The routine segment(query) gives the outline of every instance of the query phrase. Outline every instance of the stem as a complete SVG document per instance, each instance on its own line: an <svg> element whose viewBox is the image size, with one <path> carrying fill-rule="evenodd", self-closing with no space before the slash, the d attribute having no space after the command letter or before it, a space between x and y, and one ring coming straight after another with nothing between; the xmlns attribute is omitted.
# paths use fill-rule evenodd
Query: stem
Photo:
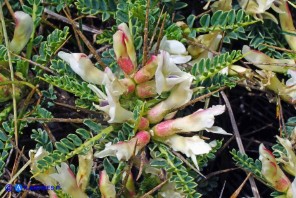
<svg viewBox="0 0 296 198"><path fill-rule="evenodd" d="M100 131L102 132L98 134L87 141L74 150L64 156L62 156L59 160L55 161L51 164L44 167L32 176L31 178L33 178L46 171L50 168L55 166L69 159L74 156L79 154L86 148L90 146L95 142L102 138L102 137L106 137L108 135L114 130L112 126L110 126Z"/></svg>
<svg viewBox="0 0 296 198"><path fill-rule="evenodd" d="M3 34L4 35L5 43L7 50L8 60L10 72L12 82L13 80L14 82L14 73L12 64L10 51L9 48L9 43L6 28L3 14L2 7L1 5L0 8L0 19L2 24ZM12 90L13 96L12 94L13 101L13 105L14 123L14 130L16 146L18 146L18 141L17 118L17 106L15 94L15 86L16 85L12 84Z"/></svg>

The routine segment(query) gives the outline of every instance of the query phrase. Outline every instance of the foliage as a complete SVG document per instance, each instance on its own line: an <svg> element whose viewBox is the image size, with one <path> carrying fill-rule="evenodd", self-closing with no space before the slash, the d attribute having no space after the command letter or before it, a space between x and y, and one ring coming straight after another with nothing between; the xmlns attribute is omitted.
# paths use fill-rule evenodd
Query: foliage
<svg viewBox="0 0 296 198"><path fill-rule="evenodd" d="M19 182L31 181L30 176L45 185L41 177L46 175L47 179L51 178L51 171L58 172L60 166L67 165L75 177L74 188L91 197L104 197L104 184L100 184L104 169L110 178L109 187L115 189L117 197L136 197L140 196L163 197L165 193L189 197L216 196L216 190L222 188L219 174L209 179L203 176L221 170L213 160L217 160L220 148L229 149L233 160L238 167L252 174L258 180L275 191L272 196L288 196L289 191L280 193L263 172L262 161L252 159L250 153L244 154L222 140L223 131L232 132L232 127L218 127L228 119L226 114L213 127L214 117L223 113L225 108L221 99L218 104L219 90L236 88L238 84L252 93L240 94L239 101L245 95L253 95L259 92L266 93L270 101L277 101L277 115L269 116L279 119L280 129L268 134L271 138L276 135L289 141L295 149L295 135L296 117L290 117L285 124L284 120L295 106L295 71L290 64L295 62L295 33L281 19L283 12L268 12L269 8L281 9L273 2L266 2L266 6L256 8L240 7L241 1L230 1L226 0L186 2L181 0L127 0L31 0L21 1L13 0L2 3L0 15L0 136L0 173L3 184L16 181L8 181L13 175L18 176ZM33 29L29 36L22 32L29 40L20 54L13 54L3 40L11 41L22 21L12 13L21 9L32 17ZM275 159L284 171L286 163L289 152L279 139L276 144L271 143ZM29 152L32 163L29 169L21 169ZM55 192L58 197L71 197L66 188ZM288 66L291 70L278 74L275 68ZM261 108L235 104L243 115L246 107L260 109ZM243 45L247 45L256 50L244 53ZM196 98L207 94L206 100L196 102ZM69 55L69 59L56 54L61 51ZM244 119L237 118L239 129L244 123ZM295 1L288 1L293 14ZM93 72L103 75L91 80ZM229 113L232 122L237 113ZM166 190L166 184L172 184L172 189ZM41 159L36 160L40 154L36 151L43 151ZM124 70L131 65L132 73ZM141 92L152 95L140 97ZM82 183L77 186L80 173ZM174 138L179 138L183 141L173 142ZM86 60L91 61L94 65L82 62ZM227 191L228 195L234 188L230 187ZM141 85L147 85L146 89L141 90ZM257 140L268 142L269 138ZM136 79L142 75L147 79ZM159 116L161 121L153 120ZM254 122L263 122L256 118ZM19 152L23 146L25 152ZM263 61L260 65L257 60Z"/></svg>

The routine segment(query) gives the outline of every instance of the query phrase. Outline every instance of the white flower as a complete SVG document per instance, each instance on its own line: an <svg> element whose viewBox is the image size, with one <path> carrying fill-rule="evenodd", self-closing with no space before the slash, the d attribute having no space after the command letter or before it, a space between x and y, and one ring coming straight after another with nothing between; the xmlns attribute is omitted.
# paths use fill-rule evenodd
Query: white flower
<svg viewBox="0 0 296 198"><path fill-rule="evenodd" d="M110 141L107 145L106 143L105 149L99 152L96 152L94 156L98 158L103 158L107 156L116 156L118 160L123 160L127 161L131 158L134 153L134 149L135 151L135 156L138 152L138 151L142 149L145 145L149 143L150 139L150 134L146 131L141 131L136 134L136 136L128 141L124 142L119 142L113 145L112 146Z"/></svg>
<svg viewBox="0 0 296 198"><path fill-rule="evenodd" d="M191 60L191 57L186 50L185 46L180 42L176 40L167 40L167 38L165 35L161 40L159 49L168 52L170 55L170 59L176 64L181 64L186 63Z"/></svg>
<svg viewBox="0 0 296 198"><path fill-rule="evenodd" d="M56 180L60 185L63 191L68 194L74 198L84 198L89 197L78 187L75 176L68 165L64 162L62 162L60 167L58 166L56 166L57 173L51 174L50 177Z"/></svg>
<svg viewBox="0 0 296 198"><path fill-rule="evenodd" d="M132 118L133 114L132 112L125 109L120 105L118 96L113 96L111 92L106 88L106 90L107 96L95 86L89 84L88 87L94 91L101 100L99 105L94 104L95 108L96 108L99 110L103 111L109 115L110 117L111 118L107 121L110 123L122 123Z"/></svg>
<svg viewBox="0 0 296 198"><path fill-rule="evenodd" d="M286 66L288 67L283 67L283 65L276 65L279 64L286 64L291 65L295 64L295 61L291 59L276 59L272 58L261 52L256 50L252 50L249 46L245 45L244 44L242 51L243 54L245 59L250 62L251 62L256 66L261 69L282 73L286 73L289 68L294 68L292 67Z"/></svg>
<svg viewBox="0 0 296 198"><path fill-rule="evenodd" d="M185 80L177 85L172 89L169 97L165 100L159 103L148 111L148 113L147 117L150 122L154 124L157 123L163 119L168 113L171 109L180 107L181 106L190 101L190 100L192 96L193 92L190 88L193 78L190 74L186 74L183 76L186 76Z"/></svg>
<svg viewBox="0 0 296 198"><path fill-rule="evenodd" d="M180 83L189 78L193 78L191 77L193 76L188 73L182 71L170 60L170 56L168 52L162 50L158 56L158 66L155 73L156 89L157 93L160 95L163 91L167 91L171 90L174 86Z"/></svg>
<svg viewBox="0 0 296 198"><path fill-rule="evenodd" d="M110 182L109 177L106 171L104 170L100 172L99 182L99 186L102 198L116 198L116 196L115 185Z"/></svg>
<svg viewBox="0 0 296 198"><path fill-rule="evenodd" d="M211 146L199 137L200 136L185 137L177 135L174 135L170 136L163 142L168 145L175 151L176 151L180 152L184 154L188 157L192 157L191 158L195 166L199 169L197 160L196 159L196 155L200 155L208 153L211 151Z"/></svg>
<svg viewBox="0 0 296 198"><path fill-rule="evenodd" d="M109 67L108 66L105 70L105 74L106 74L103 80L103 85L105 85L108 90L109 90L113 97L114 96L118 96L118 97L124 93L127 92L127 88L117 79L115 75L114 75Z"/></svg>
<svg viewBox="0 0 296 198"><path fill-rule="evenodd" d="M164 121L154 126L153 130L155 135L159 137L165 137L178 133L184 133L194 131L198 131L205 130L209 132L227 135L229 135L229 133L228 133L221 128L216 126L212 126L214 125L214 119L216 115L218 115L222 114L225 110L225 106L223 105L217 105L212 107L205 110L201 109L190 115L186 116L182 118L176 118L178 119Z"/></svg>
<svg viewBox="0 0 296 198"><path fill-rule="evenodd" d="M61 51L58 54L59 57L68 63L73 71L81 77L84 81L95 84L102 85L103 80L106 74L94 66L90 59L85 54L81 53L68 53Z"/></svg>

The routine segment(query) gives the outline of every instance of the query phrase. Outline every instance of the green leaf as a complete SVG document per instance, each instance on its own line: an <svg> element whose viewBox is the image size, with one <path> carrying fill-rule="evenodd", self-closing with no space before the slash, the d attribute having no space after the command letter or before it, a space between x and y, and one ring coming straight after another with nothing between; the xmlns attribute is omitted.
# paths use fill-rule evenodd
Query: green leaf
<svg viewBox="0 0 296 198"><path fill-rule="evenodd" d="M207 14L203 15L200 19L200 25L203 27L209 27L210 23L210 18L211 18L209 14Z"/></svg>

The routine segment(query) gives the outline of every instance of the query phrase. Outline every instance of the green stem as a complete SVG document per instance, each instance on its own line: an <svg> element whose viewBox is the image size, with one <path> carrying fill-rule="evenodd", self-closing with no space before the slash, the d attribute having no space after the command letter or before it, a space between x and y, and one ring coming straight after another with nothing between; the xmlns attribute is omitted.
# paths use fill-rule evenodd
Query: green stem
<svg viewBox="0 0 296 198"><path fill-rule="evenodd" d="M120 179L121 174L122 175L124 167L125 167L126 163L121 161L120 162L114 175L112 178L111 183L115 185L117 184Z"/></svg>
<svg viewBox="0 0 296 198"><path fill-rule="evenodd" d="M91 146L97 141L103 137L105 137L111 133L114 130L112 126L110 126L100 131L102 132L98 134L87 141L74 150L64 156L63 156L58 160L54 162L48 166L43 167L43 168L33 175L32 178L37 176L41 173L45 172L46 171L50 168L60 164L61 163L71 158L76 155L81 153L84 149Z"/></svg>
<svg viewBox="0 0 296 198"><path fill-rule="evenodd" d="M0 6L0 18L2 25L3 32L5 43L7 50L8 60L10 72L11 77L11 81L14 81L14 73L12 64L10 51L9 48L9 42L7 33L5 24L4 17L3 13L2 6ZM14 123L14 129L15 141L17 147L18 145L18 141L17 118L17 108L16 95L16 91L15 86L16 85L12 84L12 93L13 93L12 97L13 101L13 105Z"/></svg>

